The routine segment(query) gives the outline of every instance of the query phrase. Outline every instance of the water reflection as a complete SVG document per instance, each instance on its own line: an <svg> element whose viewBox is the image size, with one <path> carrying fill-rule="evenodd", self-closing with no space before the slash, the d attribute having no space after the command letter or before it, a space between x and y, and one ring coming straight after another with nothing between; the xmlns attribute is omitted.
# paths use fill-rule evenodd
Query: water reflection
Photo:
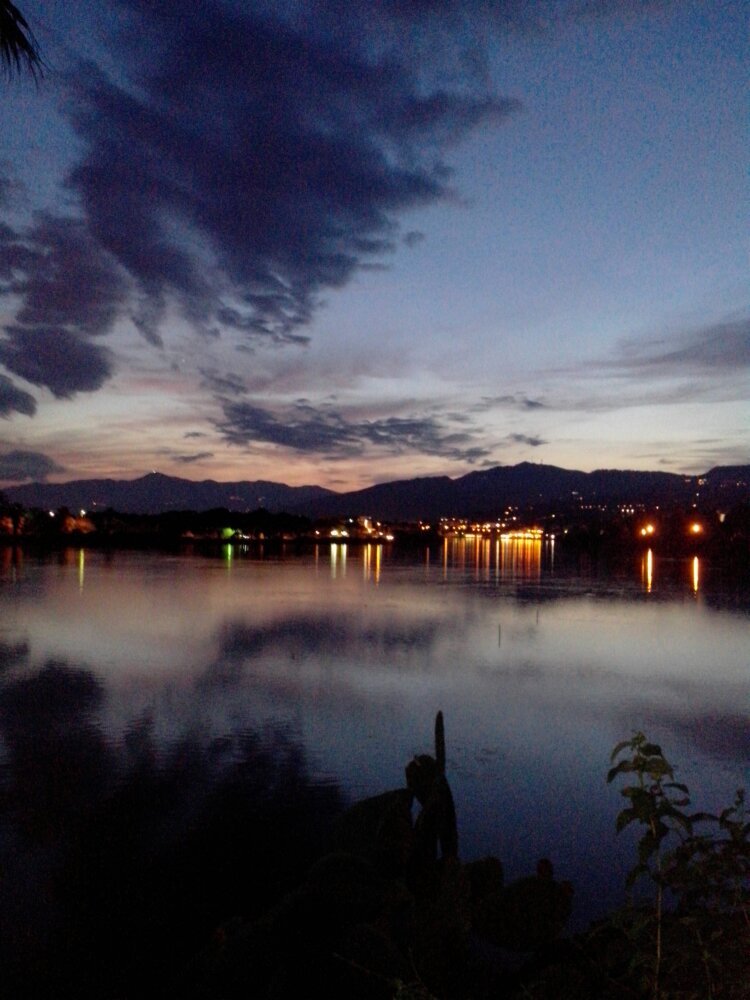
<svg viewBox="0 0 750 1000"><path fill-rule="evenodd" d="M0 689L0 732L4 745L0 807L0 861L3 877L0 911L3 988L7 996L160 996L172 993L193 959L223 921L259 916L283 892L294 886L325 843L330 822L342 806L336 786L311 782L303 748L284 730L236 731L214 739L187 731L166 747L157 740L151 714L131 719L119 741L107 736L99 719L105 694L102 683L89 670L57 662L6 681ZM5 667L22 665L29 650L4 648Z"/></svg>
<svg viewBox="0 0 750 1000"><path fill-rule="evenodd" d="M23 565L23 550L20 546L10 545L2 545L0 548L0 570L2 573L2 577L15 581Z"/></svg>
<svg viewBox="0 0 750 1000"><path fill-rule="evenodd" d="M650 547L642 558L642 579L646 593L651 593L653 585L653 553Z"/></svg>
<svg viewBox="0 0 750 1000"><path fill-rule="evenodd" d="M647 594L651 594L654 589L656 572L666 575L667 567L665 562L658 563L652 550L648 549L641 558L641 578L643 589ZM679 561L679 571L684 570L685 577L689 580L690 589L693 595L697 595L700 587L701 567L701 560L697 555L690 560Z"/></svg>
<svg viewBox="0 0 750 1000"><path fill-rule="evenodd" d="M467 535L459 537L444 537L442 544L443 578L447 580L451 572L470 573L475 580L537 580L541 577L543 562L546 568L553 569L555 538L502 536Z"/></svg>
<svg viewBox="0 0 750 1000"><path fill-rule="evenodd" d="M363 579L368 582L372 581L377 585L380 581L382 552L382 545L373 545L368 543L363 546Z"/></svg>
<svg viewBox="0 0 750 1000"><path fill-rule="evenodd" d="M339 576L346 577L347 547L347 543L331 543L330 548L330 558L331 576L334 580Z"/></svg>
<svg viewBox="0 0 750 1000"><path fill-rule="evenodd" d="M103 746L104 779L94 770L82 783L108 791L108 775L161 766L188 732L199 758L226 739L236 748L237 733L271 727L296 734L311 778L335 775L350 795L368 795L399 784L404 762L430 743L429 727L437 709L445 710L449 734L449 761L465 856L500 853L510 876L530 870L537 858L551 853L562 875L576 882L579 913L605 908L621 885L613 855L612 824L619 805L603 781L610 748L637 728L649 732L684 769L680 774L698 793L696 807L716 808L729 802L736 785L747 782L750 624L747 595L723 595L710 564L639 557L610 571L591 561L563 561L547 541L447 538L434 553L420 550L411 557L387 547L333 543L298 558L261 558L258 549L233 549L231 559L92 552L44 560L2 560L0 603L6 684L38 676L50 661L89 665L100 699L77 708L78 748ZM20 769L24 759L12 741L6 750L8 763ZM123 747L135 748L125 765Z"/></svg>

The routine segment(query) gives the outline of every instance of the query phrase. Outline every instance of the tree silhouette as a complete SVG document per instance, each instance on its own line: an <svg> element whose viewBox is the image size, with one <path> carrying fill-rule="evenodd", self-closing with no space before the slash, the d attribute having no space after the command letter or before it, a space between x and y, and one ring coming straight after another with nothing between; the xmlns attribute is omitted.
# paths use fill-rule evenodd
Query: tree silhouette
<svg viewBox="0 0 750 1000"><path fill-rule="evenodd" d="M0 0L0 64L7 75L11 76L25 66L35 79L42 71L43 65L36 43L26 20L17 7L8 0Z"/></svg>

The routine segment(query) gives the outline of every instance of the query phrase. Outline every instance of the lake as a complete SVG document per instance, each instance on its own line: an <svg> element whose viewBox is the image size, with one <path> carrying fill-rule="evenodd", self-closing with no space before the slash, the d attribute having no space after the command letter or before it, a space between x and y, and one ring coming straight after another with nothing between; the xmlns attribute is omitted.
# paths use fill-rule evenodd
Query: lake
<svg viewBox="0 0 750 1000"><path fill-rule="evenodd" d="M28 826L35 841L22 862L41 880L51 844L63 835L45 830L45 815L64 831L86 809L86 788L100 798L140 761L155 773L190 751L201 760L202 790L251 753L292 755L307 784L351 800L403 785L404 767L414 754L432 750L435 711L445 712L448 772L458 813L460 854L465 860L493 853L502 859L508 879L532 872L537 859L546 855L575 888L574 927L622 902L624 875L634 862L631 839L613 832L622 798L605 780L612 745L640 729L661 745L700 808L720 809L747 780L750 760L750 594L700 559L666 560L645 552L609 567L561 556L550 542L465 539L407 553L391 546L323 545L305 552L233 547L176 554L70 549L38 558L0 549L0 634L5 850ZM80 785L82 799L60 800L59 784ZM40 914L22 900L13 912L32 923ZM54 772L68 752L74 763L57 783ZM58 741L46 756L38 750L53 730Z"/></svg>

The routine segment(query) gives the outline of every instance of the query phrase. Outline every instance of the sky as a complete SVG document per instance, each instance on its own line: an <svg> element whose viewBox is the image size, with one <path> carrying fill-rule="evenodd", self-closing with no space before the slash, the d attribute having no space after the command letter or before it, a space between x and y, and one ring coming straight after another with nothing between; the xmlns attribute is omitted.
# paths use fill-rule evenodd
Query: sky
<svg viewBox="0 0 750 1000"><path fill-rule="evenodd" d="M97 477L134 478L153 470L196 480L268 480L346 490L411 476L451 475L528 461L584 470L620 468L699 473L718 465L750 463L750 284L748 280L748 11L746 3L651 0L236 0L177 3L164 0L18 0L46 63L39 81L24 73L0 79L0 485Z"/></svg>

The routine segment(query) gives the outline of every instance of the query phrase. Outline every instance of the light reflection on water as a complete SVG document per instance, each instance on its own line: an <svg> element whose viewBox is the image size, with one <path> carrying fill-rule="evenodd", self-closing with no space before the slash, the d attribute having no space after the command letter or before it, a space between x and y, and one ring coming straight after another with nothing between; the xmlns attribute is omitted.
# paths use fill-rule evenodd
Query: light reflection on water
<svg viewBox="0 0 750 1000"><path fill-rule="evenodd" d="M439 708L446 714L449 768L458 810L463 856L498 853L511 876L529 871L538 856L552 855L561 874L575 882L578 911L591 916L617 899L631 857L612 835L619 795L604 782L611 746L639 728L661 743L702 806L727 805L737 784L747 784L750 622L747 595L727 607L698 557L671 564L648 551L618 574L602 573L596 566L566 570L550 541L478 538L445 540L439 548L406 557L383 546L331 544L304 556L260 557L257 549L223 547L218 557L68 550L39 561L0 549L0 644L28 644L28 659L7 670L6 677L37 669L50 659L88 668L106 685L101 723L113 742L122 738L138 719L148 718L165 745L188 732L214 736L280 725L308 748L317 776L336 779L351 795L368 795L403 783L403 767L413 754L430 749L433 718Z"/></svg>

